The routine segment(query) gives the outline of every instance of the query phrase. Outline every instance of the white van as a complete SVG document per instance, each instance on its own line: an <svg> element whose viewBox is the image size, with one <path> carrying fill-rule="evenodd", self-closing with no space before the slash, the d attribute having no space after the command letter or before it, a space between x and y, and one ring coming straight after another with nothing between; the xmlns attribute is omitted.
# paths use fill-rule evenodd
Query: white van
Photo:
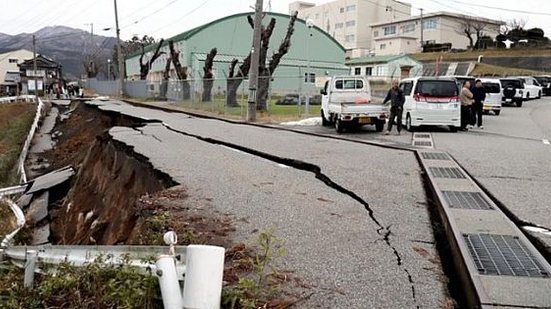
<svg viewBox="0 0 551 309"><path fill-rule="evenodd" d="M459 89L454 78L436 77L416 77L402 80L400 87L404 93L405 99L402 121L408 131L412 131L417 127L426 125L437 126L449 126L450 130L454 132L460 128L460 114Z"/></svg>
<svg viewBox="0 0 551 309"><path fill-rule="evenodd" d="M483 104L483 109L484 113L489 113L491 110L496 116L500 115L501 110L502 106L502 92L501 83L499 79L492 79L482 78L481 81L484 88L486 92L486 98Z"/></svg>

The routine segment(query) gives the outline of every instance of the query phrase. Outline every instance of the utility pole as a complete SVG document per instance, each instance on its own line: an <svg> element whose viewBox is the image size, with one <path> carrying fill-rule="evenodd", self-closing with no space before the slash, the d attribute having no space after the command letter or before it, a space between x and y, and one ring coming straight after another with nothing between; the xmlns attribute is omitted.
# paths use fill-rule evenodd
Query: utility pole
<svg viewBox="0 0 551 309"><path fill-rule="evenodd" d="M424 41L424 31L423 14L423 8L420 8L420 28L421 32L420 37L422 51L423 51Z"/></svg>
<svg viewBox="0 0 551 309"><path fill-rule="evenodd" d="M248 98L247 121L252 122L256 120L257 87L258 83L259 65L260 58L261 40L261 24L262 20L263 0L256 0L255 11L254 25L253 34L253 41L251 53L251 64L249 72L249 94Z"/></svg>
<svg viewBox="0 0 551 309"><path fill-rule="evenodd" d="M38 97L37 76L36 75L37 68L36 53L36 38L34 34L33 36L33 73L34 85L35 95L37 99Z"/></svg>
<svg viewBox="0 0 551 309"><path fill-rule="evenodd" d="M117 4L117 0L114 0L115 19L116 23L116 27L117 47L119 78L119 87L118 91L121 98L124 94L123 84L125 72L123 72L124 70L124 65L123 61L124 61L121 49L120 32L120 30L118 20Z"/></svg>

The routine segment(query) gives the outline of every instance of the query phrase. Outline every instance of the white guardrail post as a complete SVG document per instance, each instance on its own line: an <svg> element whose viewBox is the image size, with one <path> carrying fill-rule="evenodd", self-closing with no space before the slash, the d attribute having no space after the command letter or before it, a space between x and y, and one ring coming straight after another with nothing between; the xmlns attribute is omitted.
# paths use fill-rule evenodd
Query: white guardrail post
<svg viewBox="0 0 551 309"><path fill-rule="evenodd" d="M24 287L29 288L31 288L33 284L35 271L36 263L38 256L38 252L35 250L29 250L25 253L27 254L27 258L25 264L24 283Z"/></svg>
<svg viewBox="0 0 551 309"><path fill-rule="evenodd" d="M183 293L184 304L184 308L189 309L216 309L220 308L224 261L225 249L221 247L201 245L189 245L186 250L186 270Z"/></svg>
<svg viewBox="0 0 551 309"><path fill-rule="evenodd" d="M183 307L183 303L181 291L178 279L174 257L171 255L161 255L156 262L157 271L156 273L158 277L161 292L163 301L164 309L180 309Z"/></svg>

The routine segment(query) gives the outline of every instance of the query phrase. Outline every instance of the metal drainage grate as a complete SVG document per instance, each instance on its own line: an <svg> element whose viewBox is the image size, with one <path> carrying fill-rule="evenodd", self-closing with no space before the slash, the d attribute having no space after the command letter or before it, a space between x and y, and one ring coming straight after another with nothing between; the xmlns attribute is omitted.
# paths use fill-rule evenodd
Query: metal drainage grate
<svg viewBox="0 0 551 309"><path fill-rule="evenodd" d="M445 199L449 206L453 208L473 209L480 210L495 210L487 201L482 195L481 193L477 192L448 191L447 191L442 191Z"/></svg>
<svg viewBox="0 0 551 309"><path fill-rule="evenodd" d="M432 142L430 141L416 141L415 140L414 145L417 146L432 147Z"/></svg>
<svg viewBox="0 0 551 309"><path fill-rule="evenodd" d="M510 235L476 234L463 234L471 255L480 274L487 275L514 276L550 278L550 275L543 267L535 257L518 238Z"/></svg>
<svg viewBox="0 0 551 309"><path fill-rule="evenodd" d="M447 178L460 179L464 179L465 177L461 170L457 168L437 167L430 167L429 169L432 175L437 178Z"/></svg>
<svg viewBox="0 0 551 309"><path fill-rule="evenodd" d="M422 159L431 160L450 160L449 156L447 154L443 153L424 152L420 155L424 158Z"/></svg>
<svg viewBox="0 0 551 309"><path fill-rule="evenodd" d="M430 134L414 134L414 138L429 138L431 137Z"/></svg>

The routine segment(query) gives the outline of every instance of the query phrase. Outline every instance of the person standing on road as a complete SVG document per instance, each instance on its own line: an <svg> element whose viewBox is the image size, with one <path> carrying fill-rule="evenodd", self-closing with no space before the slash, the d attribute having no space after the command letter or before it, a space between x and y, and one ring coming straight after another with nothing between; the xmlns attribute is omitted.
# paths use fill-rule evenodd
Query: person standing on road
<svg viewBox="0 0 551 309"><path fill-rule="evenodd" d="M477 79L475 83L475 87L473 87L471 91L473 95L474 103L473 103L471 112L472 114L471 126L474 126L476 124L479 129L483 129L482 117L483 113L483 103L486 97L486 93L485 89L482 84L481 80Z"/></svg>
<svg viewBox="0 0 551 309"><path fill-rule="evenodd" d="M392 83L392 88L388 92L383 104L387 104L388 100L391 102L390 115L387 130L384 135L389 135L392 129L392 127L395 123L395 119L396 117L396 122L398 134L399 135L401 131L402 127L402 117L403 107L405 100L403 92L399 87L399 81L395 79Z"/></svg>
<svg viewBox="0 0 551 309"><path fill-rule="evenodd" d="M471 107L473 103L473 94L470 90L470 81L465 81L462 89L460 93L461 111L461 131L467 131L467 125L471 123Z"/></svg>

